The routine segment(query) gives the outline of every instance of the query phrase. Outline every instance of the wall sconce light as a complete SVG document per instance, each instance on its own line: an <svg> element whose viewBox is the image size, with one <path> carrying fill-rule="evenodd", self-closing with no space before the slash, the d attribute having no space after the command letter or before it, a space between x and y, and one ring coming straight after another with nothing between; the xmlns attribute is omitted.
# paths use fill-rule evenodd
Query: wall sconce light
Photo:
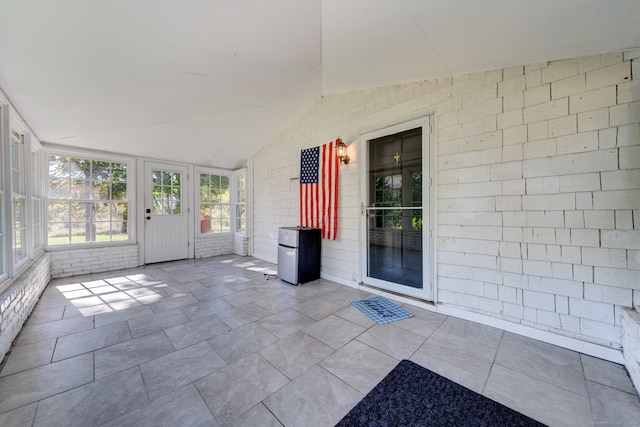
<svg viewBox="0 0 640 427"><path fill-rule="evenodd" d="M339 160L340 165L341 164L348 164L350 160L348 155L347 154L347 146L339 137L336 141L336 154Z"/></svg>

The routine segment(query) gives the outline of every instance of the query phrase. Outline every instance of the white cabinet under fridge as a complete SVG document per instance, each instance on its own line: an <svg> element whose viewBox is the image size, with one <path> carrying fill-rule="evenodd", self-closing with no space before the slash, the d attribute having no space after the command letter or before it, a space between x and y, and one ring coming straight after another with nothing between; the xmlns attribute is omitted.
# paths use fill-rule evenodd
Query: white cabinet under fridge
<svg viewBox="0 0 640 427"><path fill-rule="evenodd" d="M321 229L298 227L282 227L279 229L278 242L278 277L284 281L296 285L321 278L320 277Z"/></svg>

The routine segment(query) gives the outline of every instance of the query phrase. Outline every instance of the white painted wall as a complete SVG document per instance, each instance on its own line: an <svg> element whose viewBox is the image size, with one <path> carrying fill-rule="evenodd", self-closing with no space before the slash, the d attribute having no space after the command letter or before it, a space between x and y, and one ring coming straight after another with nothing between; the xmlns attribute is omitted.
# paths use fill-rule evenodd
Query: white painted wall
<svg viewBox="0 0 640 427"><path fill-rule="evenodd" d="M621 347L621 309L640 302L640 83L631 77L640 75L640 67L631 60L640 58L640 50L593 57L541 63L322 97L253 158L253 229L252 255L276 263L278 227L298 224L298 183L300 150L340 137L348 143L367 132L433 112L435 121L437 302L442 305L613 348ZM360 282L360 270L358 154L354 143L350 148L351 163L340 168L339 229L337 241L323 241L321 275L347 284Z"/></svg>

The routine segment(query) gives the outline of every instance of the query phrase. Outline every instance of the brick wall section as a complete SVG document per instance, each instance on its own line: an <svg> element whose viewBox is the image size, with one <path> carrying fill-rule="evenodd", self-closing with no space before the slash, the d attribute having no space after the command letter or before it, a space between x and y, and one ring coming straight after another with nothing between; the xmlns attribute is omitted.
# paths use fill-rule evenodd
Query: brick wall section
<svg viewBox="0 0 640 427"><path fill-rule="evenodd" d="M30 267L18 277L14 280L12 285L0 297L0 362L9 350L12 343L20 331L27 318L31 313L41 294L51 278L50 273L50 257L48 253L45 253L32 263Z"/></svg>
<svg viewBox="0 0 640 427"><path fill-rule="evenodd" d="M195 258L203 258L221 255L234 253L234 234L226 234L220 235L208 236L204 238L197 238L195 242Z"/></svg>
<svg viewBox="0 0 640 427"><path fill-rule="evenodd" d="M138 244L131 244L123 246L106 246L98 248L91 248L56 250L50 252L51 260L51 274L53 278L65 277L124 269L138 267Z"/></svg>
<svg viewBox="0 0 640 427"><path fill-rule="evenodd" d="M326 96L319 100L254 157L254 256L276 262L277 227L298 224L299 149L320 145L339 136L347 143L370 131L432 112L434 116L437 271L436 296L439 303L615 348L621 347L621 308L635 305L640 299L640 83L632 77L640 75L640 50L563 61L545 62L433 80ZM338 240L322 242L322 274L349 281L360 280L359 197L357 146L350 146L351 163L340 168L339 226Z"/></svg>

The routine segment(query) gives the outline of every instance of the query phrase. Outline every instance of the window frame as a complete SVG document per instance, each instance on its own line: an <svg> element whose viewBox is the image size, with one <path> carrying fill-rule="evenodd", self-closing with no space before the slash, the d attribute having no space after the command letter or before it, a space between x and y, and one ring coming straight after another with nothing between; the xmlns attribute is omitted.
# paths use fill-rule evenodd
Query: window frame
<svg viewBox="0 0 640 427"><path fill-rule="evenodd" d="M32 200L40 194L36 187L43 184L37 180L37 172L42 146L29 128L0 91L0 248L0 293L13 283L13 278L18 276L26 270L36 256L41 254L45 249L37 246L36 232L33 227L33 223L42 222L42 217L34 213ZM19 229L23 231L21 239L22 256L17 258L14 249L16 239L14 202L18 198L21 202L22 223ZM20 160L18 164L12 162L12 133L17 133L20 143ZM13 171L17 165L21 188L15 191Z"/></svg>
<svg viewBox="0 0 640 427"><path fill-rule="evenodd" d="M32 223L31 215L30 196L30 190L31 184L29 181L31 174L29 165L26 159L26 153L31 153L30 140L29 135L20 124L13 121L10 123L9 136L9 148L8 146L9 157L5 166L9 166L9 180L8 185L4 188L10 188L11 210L6 211L7 215L10 211L11 223L11 258L14 269L19 270L21 266L28 262L32 253L31 246L31 232L30 228ZM14 164L14 148L13 135L18 134L18 141L20 150L18 153L18 164ZM18 230L16 227L16 202L19 198L21 202L21 223ZM20 234L21 247L21 256L17 256L17 238ZM14 168L18 166L17 170Z"/></svg>
<svg viewBox="0 0 640 427"><path fill-rule="evenodd" d="M42 203L43 219L42 223L43 235L43 245L46 250L51 251L126 245L136 242L136 208L135 204L136 196L135 180L136 174L136 162L134 158L122 155L85 150L78 150L70 148L62 148L50 146L44 146L40 169L43 174L43 192ZM89 203L92 199L57 199L50 197L49 172L49 160L51 156L58 156L84 160L126 164L126 199L112 199L110 194L108 203L123 202L128 204L127 228L127 239L120 240L96 241L73 243L49 244L49 202L55 200L85 203Z"/></svg>
<svg viewBox="0 0 640 427"><path fill-rule="evenodd" d="M239 235L246 236L247 234L248 223L247 206L248 191L247 186L247 179L248 177L246 168L245 168L234 171L234 181L236 185L235 192L236 199L234 204L234 208L233 212L235 216L234 221L234 232ZM238 222L239 218L237 214L239 206L244 206L244 231L240 231L238 228ZM244 200L240 201L240 189L238 183L238 179L240 176L244 177Z"/></svg>
<svg viewBox="0 0 640 427"><path fill-rule="evenodd" d="M195 177L194 182L196 196L195 198L194 215L196 238L215 238L215 236L226 236L235 234L235 223L236 217L235 212L236 190L236 179L234 171L196 167L194 173ZM200 215L202 203L203 203L200 188L201 174L212 175L225 176L229 178L229 201L225 203L218 203L219 205L229 205L229 231L217 232L202 232Z"/></svg>
<svg viewBox="0 0 640 427"><path fill-rule="evenodd" d="M32 256L44 251L43 204L43 182L41 166L42 160L42 150L37 150L31 145L29 154L30 168L31 168L30 175L31 182L28 190L30 190L29 200L31 201L31 231L32 229L31 240Z"/></svg>

